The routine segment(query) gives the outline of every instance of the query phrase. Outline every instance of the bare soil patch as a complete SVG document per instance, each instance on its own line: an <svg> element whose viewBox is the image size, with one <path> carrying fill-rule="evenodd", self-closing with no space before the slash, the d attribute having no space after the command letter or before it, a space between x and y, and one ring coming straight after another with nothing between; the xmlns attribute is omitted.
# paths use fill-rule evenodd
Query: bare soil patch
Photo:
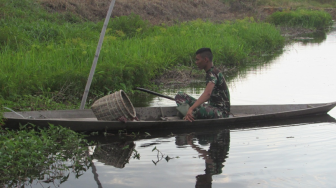
<svg viewBox="0 0 336 188"><path fill-rule="evenodd" d="M231 3L224 3L219 0L140 0L116 0L115 6L112 13L112 17L127 15L134 13L140 15L143 19L148 20L153 24L168 23L166 24L184 21L188 21L197 19L210 20L216 22L227 20L241 19L248 16L252 16L257 20L263 20L270 14L276 11L281 11L287 8L282 7L263 7L257 6L255 0L247 0L231 1ZM105 18L109 6L112 0L37 0L50 12L71 12L85 19L96 22ZM330 8L324 10L328 12L336 19L336 9Z"/></svg>
<svg viewBox="0 0 336 188"><path fill-rule="evenodd" d="M226 4L218 0L154 0L117 0L112 13L112 17L127 15L134 13L140 15L143 19L148 20L153 24L168 23L173 23L179 21L186 21L198 19L210 20L216 22L218 21L231 20L248 16L253 16L262 19L266 16L267 12L258 11L252 3L249 3L250 0L238 1L230 4ZM39 0L44 7L50 12L71 12L85 19L93 21L99 21L105 18L108 8L112 0Z"/></svg>

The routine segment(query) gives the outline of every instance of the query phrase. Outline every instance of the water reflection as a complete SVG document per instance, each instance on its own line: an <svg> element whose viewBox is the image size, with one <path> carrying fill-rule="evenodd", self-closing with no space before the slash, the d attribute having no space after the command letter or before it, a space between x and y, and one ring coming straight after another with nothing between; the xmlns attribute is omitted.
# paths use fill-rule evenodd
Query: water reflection
<svg viewBox="0 0 336 188"><path fill-rule="evenodd" d="M253 131L261 132L265 130L267 135L269 135L267 145L278 143L271 135L279 131L283 131L285 135L279 136L285 139L291 140L288 136L295 136L295 140L301 138L309 136L295 134L286 131L286 127L291 127L291 130L296 130L292 127L297 127L298 132L310 131L302 127L305 125L312 125L309 127L315 127L314 125L328 125L336 122L334 118L328 115L321 115L298 119L286 119L281 121L271 122L258 122L226 128L214 127L210 129L206 127L189 129L169 130L150 132L150 136L146 136L141 131L137 137L131 137L119 134L107 136L100 135L88 137L90 141L94 141L97 145L89 147L89 154L94 157L91 166L82 172L85 177L73 177L74 175L63 174L61 182L56 186L67 187L71 187L75 184L81 187L109 187L113 186L118 187L158 187L152 182L151 175L145 174L148 172L157 173L155 177L166 179L159 182L163 184L171 182L171 187L185 187L180 185L181 181L175 181L171 173L170 176L165 176L170 172L178 174L179 177L189 183L186 187L197 187L204 188L215 187L216 181L218 187L218 179L232 178L233 168L242 169L246 167L241 162L242 158L251 156L252 154L260 157L256 151L260 151L260 145L250 145L242 148L242 145L238 143L245 139L244 137L236 138L240 135L256 137ZM156 159L156 151L151 151L154 147L159 148L162 153L175 159L169 160L163 160L155 166L151 161ZM46 187L51 186L52 182L40 182L42 186L38 185L32 185L32 187ZM264 151L268 155L276 150L269 149ZM322 126L316 130L321 130L334 126ZM133 158L137 152L141 154L141 158ZM316 143L310 136L309 138L310 144ZM242 171L240 176L233 176L238 178L247 171ZM295 154L296 150L290 150L291 154ZM232 163L232 160L238 160L238 163ZM279 150L287 150L279 146ZM276 156L272 156L277 160L280 160ZM122 182L125 184L119 184L115 182ZM260 144L265 145L263 140ZM136 182L134 185L129 182ZM196 152L198 157L194 157ZM181 156L181 158L176 158L176 156ZM258 165L257 161L253 164ZM226 165L229 161L230 166ZM268 175L264 173L263 177ZM284 139L281 143L285 143ZM302 152L306 152L305 148ZM236 152L244 152L241 154ZM117 180L112 182L112 179Z"/></svg>
<svg viewBox="0 0 336 188"><path fill-rule="evenodd" d="M200 158L204 159L205 166L204 173L196 176L196 187L203 188L208 188L212 186L212 176L221 174L223 170L225 160L228 156L230 145L230 130L226 129L221 129L213 131L197 130L193 132L190 130L181 130L181 134L177 134L175 137L175 145L179 148L185 148L187 145L197 152ZM120 141L118 137L111 137L104 139L96 137L95 138L106 143L97 146L93 154L93 158L106 165L115 167L116 168L124 168L131 158L133 152L137 152L135 149L135 141L126 141L130 138L124 138L127 140ZM157 142L153 143L146 143L141 145L140 147L149 147L158 144ZM153 137L157 137L160 135L166 135L168 132L159 132L153 133ZM102 186L98 178L95 178L99 188ZM156 161L155 166L160 161ZM143 170L151 167L147 166ZM169 161L166 157L166 161L169 162ZM204 150L208 146L210 147ZM93 163L93 168L95 168ZM168 154L167 156L169 160ZM94 176L98 177L98 175Z"/></svg>
<svg viewBox="0 0 336 188"><path fill-rule="evenodd" d="M327 37L327 32L325 31L319 31L314 33L304 34L300 36L294 38L294 42L295 41L302 43L304 46L307 45L319 44L325 41Z"/></svg>
<svg viewBox="0 0 336 188"><path fill-rule="evenodd" d="M217 175L222 173L223 164L228 156L230 145L230 130L220 130L217 134L206 133L208 134L200 133L195 133L184 136L184 138L177 137L176 145L187 144L189 145L200 154L198 155L203 158L205 162L205 174L200 174L196 176L196 186L194 187L201 188L212 188L212 176ZM204 146L210 144L209 150L206 150L194 143L198 140L198 144ZM185 143L178 142L182 140L187 142Z"/></svg>
<svg viewBox="0 0 336 188"><path fill-rule="evenodd" d="M303 34L299 36L294 38L294 42L295 41L299 42L305 46L308 45L308 46L310 45L319 44L326 41L328 35L333 32L336 31L336 24L332 25L334 26L331 26L329 31L319 31L312 33Z"/></svg>
<svg viewBox="0 0 336 188"><path fill-rule="evenodd" d="M103 187L98 177L99 177L98 172L97 174L97 169L94 163L92 162L91 164L92 172L94 175L94 179L96 182L98 186L98 188L102 188Z"/></svg>
<svg viewBox="0 0 336 188"><path fill-rule="evenodd" d="M132 141L122 141L120 142L116 142L102 145L98 145L93 154L93 157L99 161L100 162L106 164L104 165L109 165L113 166L117 168L124 168L126 163L128 163L133 151L135 147L135 143Z"/></svg>
<svg viewBox="0 0 336 188"><path fill-rule="evenodd" d="M104 187L111 185L106 182L110 178L105 174L120 174L119 177L126 180L129 173L133 176L140 176L138 180L139 187L154 187L145 182L150 181L147 176L138 174L142 172L158 172L157 177L165 177L165 172L169 172L173 169L180 169L182 173L173 171L181 176L185 179L193 182L193 186L203 188L217 187L213 185L219 177L225 178L230 172L225 169L225 164L229 157L229 151L231 156L235 153L230 150L235 151L241 147L231 143L236 143L240 140L232 140L232 134L239 132L249 132L252 130L270 130L277 128L284 129L284 127L299 127L308 124L326 123L327 122L334 123L335 119L328 115L322 115L318 116L314 116L298 119L285 119L281 121L248 123L248 124L231 127L227 129L216 127L209 129L205 127L201 128L169 130L150 132L150 136L127 137L127 135L102 136L91 137L90 139L94 140L99 143L93 155L97 163L103 163L104 168L100 167L99 171L103 176L99 179L105 182ZM151 162L156 160L156 152L151 149L156 147L167 156L175 159L165 161L163 157L161 161L156 161L155 165ZM132 160L135 150L141 154L140 160L136 159ZM183 155L189 153L188 157L175 158L175 156ZM190 154L191 150L197 152L197 157L191 157L195 154ZM190 165L194 165L198 170L193 172ZM174 181L171 176L164 181ZM132 185L124 185L118 187L128 187ZM285 136L292 136L287 133ZM96 178L97 185L100 185ZM199 158L203 161L199 163ZM140 132L139 135L145 135Z"/></svg>
<svg viewBox="0 0 336 188"><path fill-rule="evenodd" d="M35 169L29 170L29 177L25 177L25 181L18 181L16 178L10 181L5 183L0 181L0 187L42 187L46 186L51 187L54 185L54 187L62 187L63 184L69 180L69 177L73 176L78 180L90 167L94 167L89 156L87 152L83 153L73 154L72 159L67 158L65 155L61 157L56 161L50 165L48 169L43 169L36 167ZM60 151L61 154L65 151Z"/></svg>
<svg viewBox="0 0 336 188"><path fill-rule="evenodd" d="M110 165L115 167L118 168L124 168L125 166L129 161L130 157L132 154L135 147L135 143L132 141L124 141L126 142L120 141L122 142L116 142L102 145L92 146L89 147L90 154L94 157L93 158L106 165ZM102 188L103 187L99 179L99 175L97 171L96 167L93 161L91 164L92 172L94 175L94 179L98 186L98 188Z"/></svg>

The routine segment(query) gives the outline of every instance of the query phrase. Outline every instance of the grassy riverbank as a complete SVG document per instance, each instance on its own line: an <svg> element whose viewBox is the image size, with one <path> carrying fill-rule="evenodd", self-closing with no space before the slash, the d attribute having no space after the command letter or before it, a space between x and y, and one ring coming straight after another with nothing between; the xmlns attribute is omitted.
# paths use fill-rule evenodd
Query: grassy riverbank
<svg viewBox="0 0 336 188"><path fill-rule="evenodd" d="M249 18L232 22L216 23L199 20L181 23L170 26L162 25L153 26L136 15L129 16L112 19L107 31L90 92L91 99L103 96L110 92L122 89L129 91L136 86L147 86L150 80L160 75L163 71L179 65L190 65L194 58L194 53L196 49L206 46L213 48L216 63L228 66L245 64L250 56L257 56L266 52L270 52L283 46L284 40L279 31L273 26L267 23L256 23L253 18ZM74 16L70 17L63 17L57 14L49 15L41 9L27 5L21 8L15 8L16 14L13 13L10 6L18 6L13 0L12 4L6 4L11 15L0 21L0 33L4 36L2 40L0 72L0 95L7 105L17 110L21 110L28 106L32 109L64 108L63 104L70 104L70 108L75 107L82 95L94 55L102 23L84 22ZM23 13L27 8L31 9Z"/></svg>
<svg viewBox="0 0 336 188"><path fill-rule="evenodd" d="M151 27L148 31L142 32L142 28L135 28L138 32L133 36L121 30L114 31L110 30L106 35L91 90L91 95L101 95L121 89L128 90L136 86L146 85L149 81L159 75L165 70L180 64L189 65L194 57L194 50L206 46L213 48L217 63L229 66L243 64L250 55L257 55L277 49L282 47L284 41L279 32L274 26L266 23L257 23L248 19L234 22L235 23L216 24L199 20L168 27L164 26ZM66 30L63 30L65 37L61 35L61 39L44 42L38 40L30 41L29 45L18 46L14 49L8 48L3 49L1 53L1 72L0 80L1 94L4 99L15 100L23 96L45 95L66 100L71 99L77 99L82 94L93 58L97 41L95 37L85 38L80 35L75 38L67 37Z"/></svg>
<svg viewBox="0 0 336 188"><path fill-rule="evenodd" d="M103 21L97 23L85 20L70 12L49 14L37 1L31 0L10 1L0 0L0 45L0 103L15 110L66 109L77 108L82 95L92 62ZM213 49L216 65L233 66L245 66L251 58L258 58L261 54L269 53L284 46L284 40L279 31L273 24L257 22L251 16L242 20L215 22L198 20L177 23L172 25L153 25L134 14L113 18L109 24L91 88L89 102L120 89L131 92L132 88L138 86L150 87L150 80L158 77L165 71L181 65L192 65L195 50L202 47L209 47Z"/></svg>

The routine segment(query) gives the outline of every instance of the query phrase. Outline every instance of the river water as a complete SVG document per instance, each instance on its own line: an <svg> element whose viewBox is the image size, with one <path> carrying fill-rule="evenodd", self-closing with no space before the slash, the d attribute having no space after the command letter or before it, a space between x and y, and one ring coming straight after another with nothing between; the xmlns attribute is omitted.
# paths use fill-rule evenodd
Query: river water
<svg viewBox="0 0 336 188"><path fill-rule="evenodd" d="M55 181L53 185L40 182L31 186L36 187L47 186L74 187L137 187L141 188L158 187L335 187L336 161L334 157L336 153L336 108L327 115L317 118L311 118L262 123L252 128L237 129L233 130L215 129L180 130L176 132L161 132L137 135L133 138L123 134L114 136L101 136L96 138L100 144L93 153L93 165L77 179L72 172L66 182ZM285 47L283 53L271 61L263 65L249 68L229 83L232 105L249 104L287 104L331 102L336 101L336 28L326 35L317 36L313 39L307 38L301 38ZM146 106L172 106L174 102L160 98L154 98L147 102ZM183 90L197 98L203 88L188 87ZM169 89L160 92L173 97L177 90Z"/></svg>

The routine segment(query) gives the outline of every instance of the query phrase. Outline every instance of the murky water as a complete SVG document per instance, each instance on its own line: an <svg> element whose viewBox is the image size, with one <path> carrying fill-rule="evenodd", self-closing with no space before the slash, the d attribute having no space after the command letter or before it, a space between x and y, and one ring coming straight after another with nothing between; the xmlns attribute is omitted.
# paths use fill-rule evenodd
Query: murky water
<svg viewBox="0 0 336 188"><path fill-rule="evenodd" d="M100 136L100 144L96 149L93 155L93 166L85 172L77 179L72 173L66 182L51 184L39 183L31 186L36 187L47 186L75 187L196 187L335 187L336 160L333 159L336 154L336 108L327 115L317 118L310 118L263 123L253 128L237 129L233 130L215 129L179 130L179 132L161 132L153 133L149 136L142 133L134 138L122 135L123 139L118 136ZM336 102L336 28L327 35L313 40L305 38L286 46L283 54L267 64L249 70L229 83L232 105L245 104L274 104ZM161 98L155 98L146 104L150 106L166 106L175 105L174 102ZM202 88L186 88L185 91L197 98L202 93ZM174 96L177 90L171 89L162 91L165 95Z"/></svg>

